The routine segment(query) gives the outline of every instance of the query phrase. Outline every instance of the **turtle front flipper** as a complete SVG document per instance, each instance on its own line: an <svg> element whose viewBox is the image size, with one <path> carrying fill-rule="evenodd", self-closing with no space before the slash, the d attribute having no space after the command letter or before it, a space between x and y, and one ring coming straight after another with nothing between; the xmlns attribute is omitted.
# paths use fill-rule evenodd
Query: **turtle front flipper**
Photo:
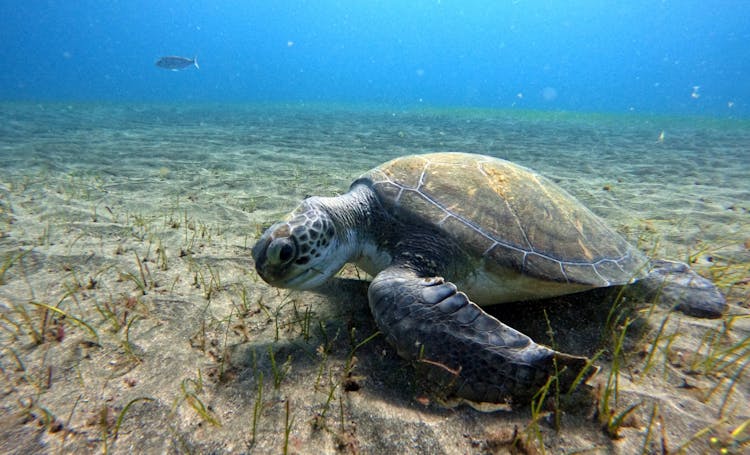
<svg viewBox="0 0 750 455"><path fill-rule="evenodd" d="M438 277L423 278L407 268L391 267L378 274L369 288L369 303L379 328L402 357L417 362L426 368L428 381L440 387L439 393L447 398L458 397L477 402L501 403L511 398L517 401L526 401L556 373L562 390L567 391L580 372L587 364L587 359L563 354L536 343L527 336L509 327L483 311L453 284Z"/></svg>

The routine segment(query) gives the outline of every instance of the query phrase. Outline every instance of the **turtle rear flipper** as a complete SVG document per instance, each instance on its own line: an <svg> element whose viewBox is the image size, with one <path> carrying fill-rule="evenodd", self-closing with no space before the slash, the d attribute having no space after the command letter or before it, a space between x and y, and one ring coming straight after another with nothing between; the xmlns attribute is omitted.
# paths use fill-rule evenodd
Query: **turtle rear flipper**
<svg viewBox="0 0 750 455"><path fill-rule="evenodd" d="M668 306L691 316L705 318L718 318L722 316L727 306L725 298L711 281L699 275L685 263L662 260L652 260L652 271L644 278L638 281L635 285L645 292L647 298L658 296L659 302L663 305Z"/></svg>
<svg viewBox="0 0 750 455"><path fill-rule="evenodd" d="M451 283L437 277L422 278L407 268L391 267L378 274L369 288L369 302L378 326L402 357L417 362L426 373L428 382L439 387L441 395L449 398L455 396L473 401L499 403L512 398L526 401L556 373L562 391L567 391L579 375L589 365L586 358L567 355L535 343L532 339L495 319L472 302Z"/></svg>

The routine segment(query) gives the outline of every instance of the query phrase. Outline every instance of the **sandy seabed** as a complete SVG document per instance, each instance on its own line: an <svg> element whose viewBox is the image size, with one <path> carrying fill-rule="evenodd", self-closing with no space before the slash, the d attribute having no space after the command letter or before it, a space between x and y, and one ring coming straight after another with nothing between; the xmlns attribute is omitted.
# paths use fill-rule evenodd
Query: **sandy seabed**
<svg viewBox="0 0 750 455"><path fill-rule="evenodd" d="M729 120L464 110L391 110L380 107L247 105L136 105L3 103L0 115L0 451L4 453L560 453L691 453L748 451L750 406L750 123ZM653 257L690 261L699 272L714 279L728 297L730 312L720 320L694 319L640 302L628 302L628 313L609 312L617 293L604 290L545 301L492 308L492 314L536 339L570 353L597 357L600 374L573 396L554 396L538 408L523 406L484 414L464 405L450 409L437 404L417 372L378 335L366 301L367 276L350 266L317 293L269 288L255 273L249 250L265 226L288 213L306 195L340 195L360 173L401 154L459 150L494 155L533 168L561 185Z"/></svg>

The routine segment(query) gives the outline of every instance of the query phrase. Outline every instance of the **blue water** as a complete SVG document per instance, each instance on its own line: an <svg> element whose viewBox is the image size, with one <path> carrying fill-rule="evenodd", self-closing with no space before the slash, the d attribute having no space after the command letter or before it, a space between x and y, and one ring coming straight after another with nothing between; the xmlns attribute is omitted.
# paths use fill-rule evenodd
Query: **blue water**
<svg viewBox="0 0 750 455"><path fill-rule="evenodd" d="M376 103L399 106L467 106L595 112L637 112L732 117L750 116L750 2L729 0L631 1L480 1L476 0L290 1L98 1L0 1L0 100L72 100L216 102L333 102ZM174 72L157 68L154 63L161 55L197 56L201 68Z"/></svg>
<svg viewBox="0 0 750 455"><path fill-rule="evenodd" d="M178 452L219 453L272 453L291 452L466 453L522 446L531 452L666 451L666 445L694 453L714 452L746 423L749 385L750 221L750 0L185 0L0 0L0 410L0 453ZM416 374L379 333L369 308L364 273L350 267L320 292L281 291L265 283L255 271L251 249L266 227L287 216L307 195L340 196L359 175L399 155L445 151L479 153L510 160L539 172L570 193L639 249L653 257L687 262L725 291L731 309L721 321L696 320L630 300L626 308L650 308L648 312L620 312L620 305L607 309L615 294L600 293L494 310L503 322L566 353L591 357L602 370L591 391L567 399L560 432L539 426L526 407L490 414L427 405L432 374ZM625 428L616 443L601 430L607 408L644 428ZM470 187L437 197L447 206L487 207ZM170 72L154 65L161 56L197 57L200 67ZM531 233L550 231L550 212L519 211ZM615 338L636 353L650 351L648 358L613 352ZM581 232L597 232L596 226L575 226ZM742 439L727 447L740 453Z"/></svg>

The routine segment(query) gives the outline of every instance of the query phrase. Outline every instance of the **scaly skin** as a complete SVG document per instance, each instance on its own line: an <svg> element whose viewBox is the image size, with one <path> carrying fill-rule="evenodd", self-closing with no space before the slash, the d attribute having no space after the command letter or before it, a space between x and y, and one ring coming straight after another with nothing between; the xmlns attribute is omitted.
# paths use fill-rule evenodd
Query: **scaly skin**
<svg viewBox="0 0 750 455"><path fill-rule="evenodd" d="M645 299L649 300L658 295L660 304L677 310L690 316L704 318L720 318L726 309L726 299L711 281L699 275L685 263L662 260L651 260L652 269L648 275L634 284L633 288L642 292Z"/></svg>
<svg viewBox="0 0 750 455"><path fill-rule="evenodd" d="M408 268L391 267L378 274L368 290L370 306L378 326L401 356L419 363L427 373L428 380L433 383L445 398L459 397L478 402L500 403L510 399L527 400L552 376L558 374L561 390L567 390L580 371L586 366L587 359L563 354L536 343L527 336L509 327L486 313L473 303L451 283L436 277L422 278Z"/></svg>

